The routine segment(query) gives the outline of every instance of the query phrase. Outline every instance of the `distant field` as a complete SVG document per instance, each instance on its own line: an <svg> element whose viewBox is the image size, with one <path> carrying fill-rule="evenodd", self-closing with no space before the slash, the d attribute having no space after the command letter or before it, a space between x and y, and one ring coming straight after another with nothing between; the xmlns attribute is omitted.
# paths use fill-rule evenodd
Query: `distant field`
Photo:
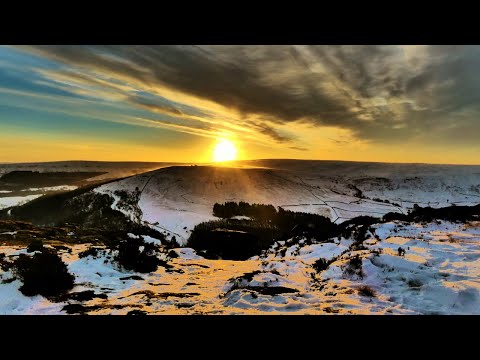
<svg viewBox="0 0 480 360"><path fill-rule="evenodd" d="M93 177L107 173L105 172L48 172L26 171L13 171L0 176L0 190L23 189L33 187L37 188L42 187L50 187L62 185L71 185Z"/></svg>
<svg viewBox="0 0 480 360"><path fill-rule="evenodd" d="M23 204L46 194L72 190L88 185L104 182L105 180L116 179L141 173L166 166L171 163L116 162L78 161L65 161L61 162L6 164L0 164L0 210L6 208Z"/></svg>

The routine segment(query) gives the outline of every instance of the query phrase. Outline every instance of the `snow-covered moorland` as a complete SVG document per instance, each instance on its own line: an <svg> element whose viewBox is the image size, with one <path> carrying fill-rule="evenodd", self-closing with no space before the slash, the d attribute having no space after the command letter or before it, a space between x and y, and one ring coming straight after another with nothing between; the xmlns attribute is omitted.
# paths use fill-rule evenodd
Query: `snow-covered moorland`
<svg viewBox="0 0 480 360"><path fill-rule="evenodd" d="M229 201L245 201L251 203L271 204L289 210L323 215L338 223L362 215L380 217L390 212L405 213L415 205L438 207L457 205L474 205L480 202L480 166L461 166L340 162L324 161L261 160L239 163L245 167L234 168L199 166L170 167L127 178L98 187L95 192L112 196L115 200L113 207L131 217L136 213L145 223L152 224L184 244L194 226L202 222L215 219L211 212L214 204ZM138 191L138 198L135 202L136 211L118 205L118 196L114 193L120 190L132 194Z"/></svg>
<svg viewBox="0 0 480 360"><path fill-rule="evenodd" d="M80 253L88 249L89 245L73 245L59 251L70 272L75 276L75 287L71 290L71 294L89 292L96 295L86 299L71 299L55 302L38 295L31 297L24 296L19 290L22 282L7 271L1 272L0 299L0 314L55 314L83 312L94 314L125 314L137 311L162 314L364 314L480 314L480 223L457 224L443 221L423 224L407 224L396 221L371 226L375 235L364 241L364 250L353 250L354 240L342 238L323 243L307 244L306 240L277 242L267 251L246 261L206 260L190 248L177 248L159 256L168 263L150 274L124 270L112 261L112 253L107 252L96 256L79 257ZM24 247L1 245L0 252L11 258L26 251ZM324 259L328 265L324 267L317 265L319 259ZM405 255L398 255L399 246L406 250Z"/></svg>
<svg viewBox="0 0 480 360"><path fill-rule="evenodd" d="M0 215L0 285L0 314L141 314L480 314L480 216L478 208L463 208L480 203L480 167L412 164L382 164L339 162L265 160L239 163L239 167L181 166L167 167L104 184L82 193L76 190L70 199L66 194L53 208L61 207L62 211L44 216L40 202L32 209L10 205ZM234 261L208 256L188 241L197 224L218 220L212 211L214 203L241 202L271 204L276 208L325 216L333 224L330 236L319 238L312 237L308 226L305 234L292 228L290 235L273 241L248 260ZM54 252L59 256L74 279L74 287L53 299L39 295L27 296L21 291L24 281L15 266L22 253L29 257L42 252ZM261 223L252 215L236 214L220 224L243 224L242 230L216 229L232 239L246 239L249 223L256 226ZM38 228L11 220L29 221L30 214L35 215L35 223L49 225L65 222L65 228ZM27 252L26 246L36 239L44 241L44 250ZM445 209L438 212L426 210L418 216L406 215L415 211L414 205ZM122 241L127 250L122 250L115 241ZM128 246L129 241L140 245ZM147 270L154 263L155 270Z"/></svg>

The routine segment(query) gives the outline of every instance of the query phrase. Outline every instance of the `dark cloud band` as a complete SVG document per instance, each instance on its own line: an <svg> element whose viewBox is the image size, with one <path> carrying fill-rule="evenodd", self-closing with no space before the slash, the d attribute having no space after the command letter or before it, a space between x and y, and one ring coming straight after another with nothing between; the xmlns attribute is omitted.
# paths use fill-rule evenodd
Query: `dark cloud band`
<svg viewBox="0 0 480 360"><path fill-rule="evenodd" d="M447 140L451 133L469 132L464 141L478 143L480 124L478 120L478 108L480 93L480 46L435 46L417 47L383 46L37 46L25 49L81 69L108 74L112 77L142 85L146 89L157 87L167 88L219 104L237 113L239 125L244 124L278 142L293 142L293 135L282 133L274 126L300 121L316 126L334 126L350 130L357 138L379 142L400 142L413 137L428 142ZM161 110L173 116L182 116L182 111L174 107L145 101L140 97L130 97L129 101L144 108Z"/></svg>

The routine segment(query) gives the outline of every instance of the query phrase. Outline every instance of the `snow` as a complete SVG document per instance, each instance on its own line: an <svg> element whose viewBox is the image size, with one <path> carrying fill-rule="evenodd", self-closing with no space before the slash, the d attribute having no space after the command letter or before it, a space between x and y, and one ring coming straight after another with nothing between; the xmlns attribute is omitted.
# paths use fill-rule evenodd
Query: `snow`
<svg viewBox="0 0 480 360"><path fill-rule="evenodd" d="M18 279L12 282L0 285L0 315L23 315L34 314L36 315L61 314L61 309L64 304L56 304L51 302L39 295L31 297L24 296L19 290L21 283Z"/></svg>
<svg viewBox="0 0 480 360"><path fill-rule="evenodd" d="M0 315L21 315L34 314L38 315L57 314L61 314L62 305L51 302L39 295L31 297L24 296L18 289L23 285L19 280L9 281L15 277L10 271L4 271L0 270ZM8 256L16 256L22 253L26 253L26 249L22 249L15 247L6 247L2 246L0 252L5 254Z"/></svg>
<svg viewBox="0 0 480 360"><path fill-rule="evenodd" d="M47 187L35 188L31 188L20 190L23 191L40 191L44 192L59 191L69 191L74 190L78 188L77 186L69 185L62 185L58 186Z"/></svg>
<svg viewBox="0 0 480 360"><path fill-rule="evenodd" d="M22 205L43 195L40 195L42 194L38 195L30 195L26 196L4 197L0 197L0 210L10 207Z"/></svg>
<svg viewBox="0 0 480 360"><path fill-rule="evenodd" d="M480 269L480 229L477 225L470 227L460 224L445 222L441 224L431 223L424 225L407 225L399 223L388 223L375 226L377 235L382 239L366 246L370 250L382 250L379 255L368 253L363 255L363 277L360 281L350 282L349 286L367 285L377 293L377 298L370 300L374 303L378 301L393 305L399 305L402 310L420 314L480 314L480 280L478 276ZM340 269L342 263L338 262L322 274L322 279L330 282L345 282L345 275ZM399 246L407 250L404 257L398 256L397 250Z"/></svg>
<svg viewBox="0 0 480 360"><path fill-rule="evenodd" d="M0 233L0 235L11 235L13 236L17 234L19 232L15 231L10 231L12 232L6 232Z"/></svg>
<svg viewBox="0 0 480 360"><path fill-rule="evenodd" d="M161 240L156 239L149 236L144 235L143 238L146 243L149 243L157 245L161 245Z"/></svg>
<svg viewBox="0 0 480 360"><path fill-rule="evenodd" d="M110 183L96 188L95 192L108 194L114 198L113 208L119 210L135 221L140 221L155 228L170 237L174 236L180 244L185 244L193 229L198 223L218 219L212 215L213 204L229 201L270 204L294 211L309 212L329 217L337 223L362 215L381 217L389 212L406 213L416 203L422 206L442 207L452 204L474 205L480 202L480 166L461 166L405 164L359 163L319 161L284 161L266 160L255 162L238 162L243 168L227 168L203 166L189 166L164 168ZM135 211L118 208L115 190L124 190L132 193L138 188L140 192L140 197ZM361 190L364 197L360 197L354 187ZM248 219L238 215L235 219ZM380 202L377 198L391 203Z"/></svg>
<svg viewBox="0 0 480 360"><path fill-rule="evenodd" d="M197 254L195 250L191 248L177 248L179 249L174 249L174 250L178 256L182 259L189 260L196 260L203 259L203 257L198 255Z"/></svg>
<svg viewBox="0 0 480 360"><path fill-rule="evenodd" d="M234 216L229 219L236 220L253 220L250 217L246 216Z"/></svg>
<svg viewBox="0 0 480 360"><path fill-rule="evenodd" d="M123 272L118 267L114 266L106 259L104 257L94 258L90 256L83 258L79 258L64 256L68 265L68 270L76 276L75 282L84 288L90 288L91 284L95 284L95 288L112 288L118 291L121 291L129 287L126 281L121 281L120 278L137 273L131 272Z"/></svg>
<svg viewBox="0 0 480 360"><path fill-rule="evenodd" d="M322 258L326 260L330 260L335 257L338 256L349 248L353 242L352 240L347 240L343 239L340 243L328 243L312 245L304 247L300 250L298 259L308 264L313 264L316 260Z"/></svg>
<svg viewBox="0 0 480 360"><path fill-rule="evenodd" d="M76 287L71 291L91 290L108 295L108 299L95 299L87 301L83 305L101 305L91 314L125 314L132 309L141 309L153 314L327 314L480 314L480 222L457 224L444 221L440 223L412 224L394 222L372 225L380 239L371 238L364 242L366 250L352 250L353 239L339 238L333 242L308 244L304 239L292 245L292 240L277 242L263 254L245 261L209 260L201 257L191 248L174 248L179 257L168 260L171 270L159 267L157 271L147 274L125 271L112 262L113 253L92 257L78 258L78 253L87 249L88 245L73 245L71 253L61 252L62 258L75 276ZM18 291L21 283L17 281L0 284L0 314L49 314L64 313L60 310L66 303L52 303L40 296L26 297ZM357 255L361 258L362 276L346 273L350 259ZM0 246L0 253L12 256L27 252L22 247ZM326 270L316 273L312 266L320 257L331 262ZM253 289L279 289L277 294L268 295ZM366 286L374 292L374 297L363 294L361 286ZM8 272L0 273L0 280L9 280L13 275ZM400 245L407 250L405 256L398 256L397 250ZM134 280L131 276L138 276L143 280ZM149 294L160 297L150 299ZM285 249L285 256L278 255Z"/></svg>
<svg viewBox="0 0 480 360"><path fill-rule="evenodd" d="M13 191L4 190L0 190L0 194L5 194L10 193Z"/></svg>

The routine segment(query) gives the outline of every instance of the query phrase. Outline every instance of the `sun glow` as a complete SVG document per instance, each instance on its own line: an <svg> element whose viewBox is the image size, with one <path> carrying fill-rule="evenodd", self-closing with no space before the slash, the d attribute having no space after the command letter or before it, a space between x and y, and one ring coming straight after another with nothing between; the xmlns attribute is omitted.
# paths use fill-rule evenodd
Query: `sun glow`
<svg viewBox="0 0 480 360"><path fill-rule="evenodd" d="M230 140L224 139L219 139L216 145L215 146L213 153L213 159L215 162L219 162L235 160L237 154L237 150L234 144Z"/></svg>

